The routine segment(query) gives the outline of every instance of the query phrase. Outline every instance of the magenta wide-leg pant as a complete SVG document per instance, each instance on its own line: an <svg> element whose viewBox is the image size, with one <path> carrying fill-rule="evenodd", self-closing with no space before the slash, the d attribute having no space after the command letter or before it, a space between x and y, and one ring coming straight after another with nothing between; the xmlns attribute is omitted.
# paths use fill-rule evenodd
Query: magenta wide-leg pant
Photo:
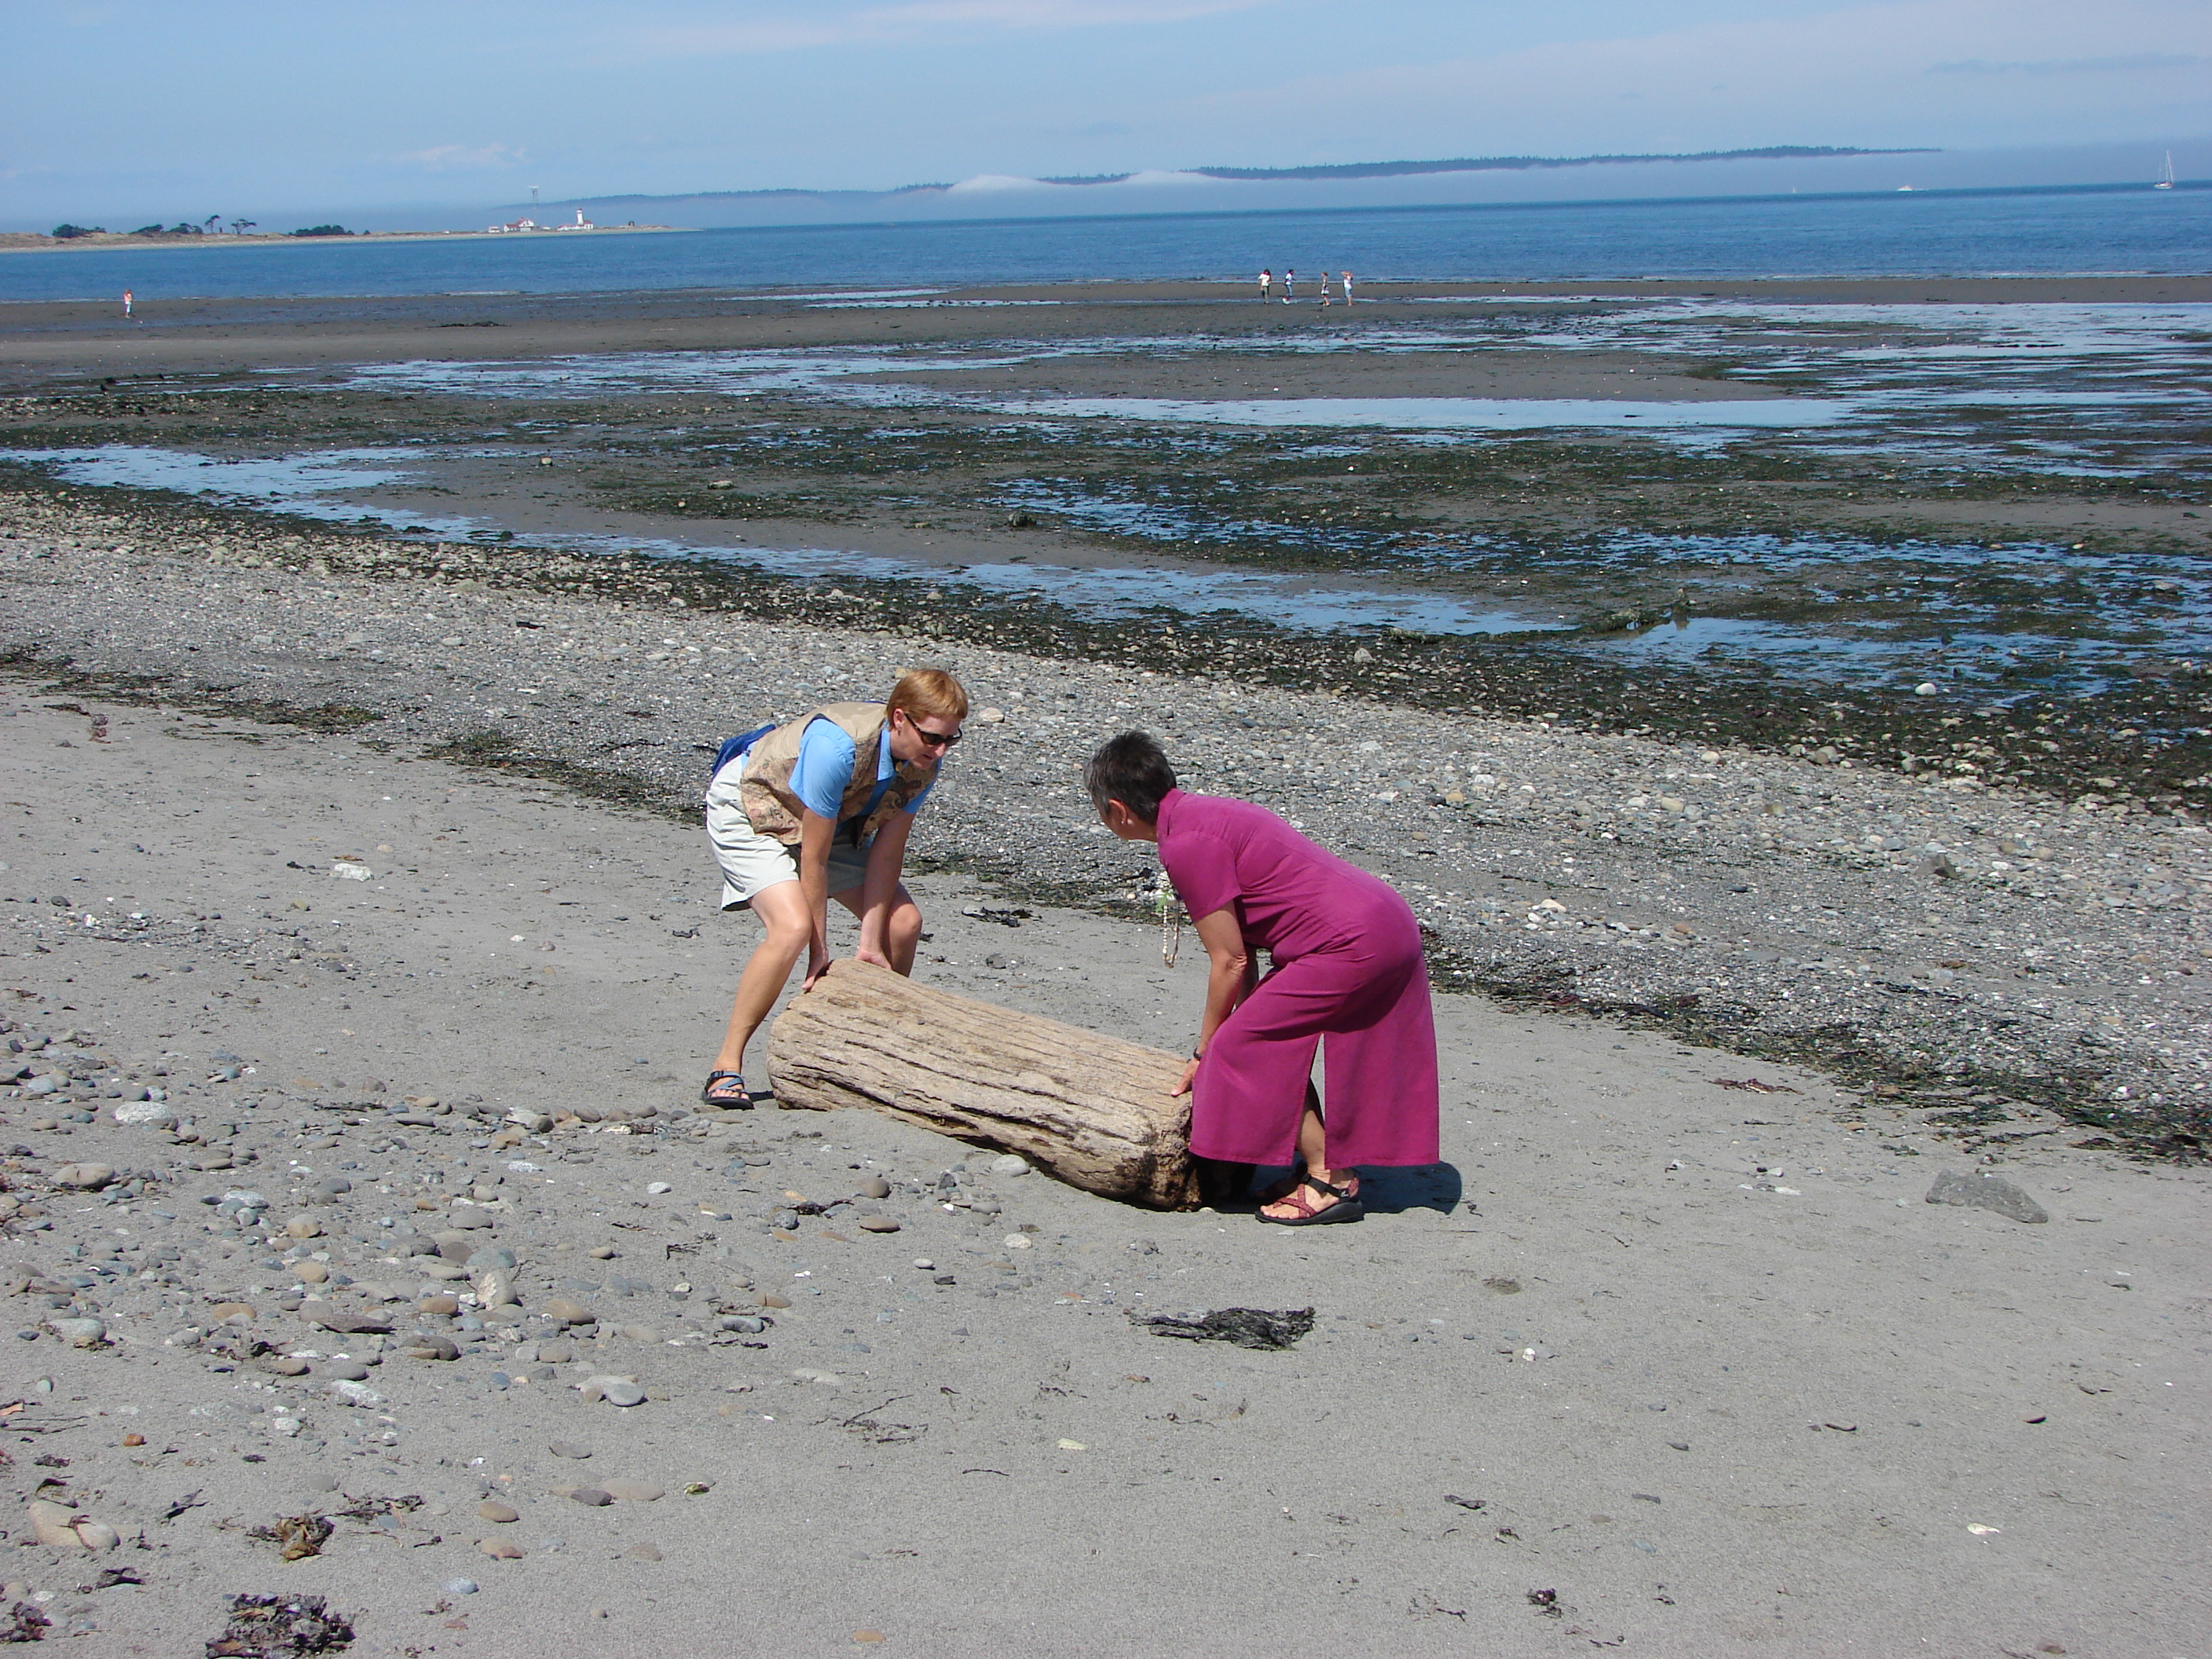
<svg viewBox="0 0 2212 1659"><path fill-rule="evenodd" d="M1318 1042L1324 1048L1324 1116L1328 1166L1432 1164L1439 1158L1437 1056L1431 1006L1418 925L1395 894L1364 917L1353 937L1278 964L1217 1030L1194 1082L1190 1150L1201 1157L1229 1162L1287 1165L1296 1161L1296 1138Z"/></svg>

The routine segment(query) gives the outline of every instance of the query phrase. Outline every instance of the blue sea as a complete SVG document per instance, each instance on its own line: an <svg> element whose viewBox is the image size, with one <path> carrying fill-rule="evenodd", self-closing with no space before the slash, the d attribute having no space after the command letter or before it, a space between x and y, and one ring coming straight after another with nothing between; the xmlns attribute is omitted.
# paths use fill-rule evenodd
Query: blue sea
<svg viewBox="0 0 2212 1659"><path fill-rule="evenodd" d="M1365 282L2201 273L2212 268L2212 189L2128 186L1439 207L713 229L675 234L545 234L501 238L260 244L0 254L0 302L112 298L129 287L143 300L251 296L389 296L480 292L742 291L854 286L881 289L1098 281L1249 281L1261 266L1352 270Z"/></svg>

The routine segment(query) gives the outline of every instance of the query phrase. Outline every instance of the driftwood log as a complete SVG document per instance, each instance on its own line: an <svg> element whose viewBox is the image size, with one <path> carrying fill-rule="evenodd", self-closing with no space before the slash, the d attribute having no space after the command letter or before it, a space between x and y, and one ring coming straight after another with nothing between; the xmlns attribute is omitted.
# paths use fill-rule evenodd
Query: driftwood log
<svg viewBox="0 0 2212 1659"><path fill-rule="evenodd" d="M770 1066L779 1106L817 1109L863 1105L976 1146L1014 1152L1060 1181L1100 1195L1158 1209L1190 1208L1199 1201L1198 1179L1188 1148L1188 1097L1170 1097L1184 1063L1174 1055L927 987L872 964L839 959L810 992L794 998L771 1029Z"/></svg>

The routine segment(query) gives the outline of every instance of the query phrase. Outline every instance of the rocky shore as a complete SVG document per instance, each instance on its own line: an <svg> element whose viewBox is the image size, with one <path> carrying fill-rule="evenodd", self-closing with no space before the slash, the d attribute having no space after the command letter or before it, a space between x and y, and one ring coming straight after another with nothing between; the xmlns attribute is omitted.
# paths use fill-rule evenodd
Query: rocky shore
<svg viewBox="0 0 2212 1659"><path fill-rule="evenodd" d="M0 499L9 659L52 684L301 720L411 752L437 752L688 818L707 757L726 732L830 697L874 696L894 666L922 659L951 666L986 708L915 849L924 865L971 873L1006 894L1137 915L1150 865L1086 821L1073 771L1100 737L1132 725L1163 732L1191 785L1261 799L1401 885L1429 928L1437 982L1542 1006L1649 1020L1751 1055L1798 1058L1920 1107L1974 1148L2078 1127L2135 1147L2193 1157L2212 1095L2203 1027L2207 830L2191 817L2087 787L2066 797L1984 784L1972 769L1907 775L1822 750L1796 757L1392 706L1380 684L1361 697L1293 691L1249 677L1232 650L1181 656L1172 636L1129 641L1127 661L1054 660L990 644L996 620L938 611L929 589L859 592L805 582L719 582L660 562L405 542L153 511L70 491Z"/></svg>
<svg viewBox="0 0 2212 1659"><path fill-rule="evenodd" d="M0 499L10 770L0 849L0 1484L9 1505L0 1632L89 1654L633 1655L641 1650L1151 1656L1198 1632L1216 1654L1747 1653L2191 1651L2207 1627L2189 1583L2205 1524L2200 1124L2199 828L2186 818L1792 757L1407 708L1119 661L1054 659L988 643L913 593L896 609L797 586L699 589L662 565L390 543L64 492ZM735 726L830 696L872 695L908 661L953 666L980 706L923 825L924 976L950 990L1173 1050L1188 1039L1204 970L1194 950L1163 966L1138 850L1091 833L1073 766L1103 731L1160 730L1194 784L1262 799L1399 884L1433 933L1443 1062L1445 1163L1369 1176L1370 1218L1316 1237L1224 1214L1135 1212L871 1113L702 1112L695 1097L754 924L722 915L690 808L712 745ZM1236 1310L1213 1327L1280 1333L1283 1348L1160 1338L1142 1319Z"/></svg>

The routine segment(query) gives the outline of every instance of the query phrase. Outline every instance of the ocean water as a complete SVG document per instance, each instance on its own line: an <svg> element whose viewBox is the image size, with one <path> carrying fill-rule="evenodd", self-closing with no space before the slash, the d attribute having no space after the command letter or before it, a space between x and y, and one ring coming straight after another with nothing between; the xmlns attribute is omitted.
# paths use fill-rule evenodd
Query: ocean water
<svg viewBox="0 0 2212 1659"><path fill-rule="evenodd" d="M143 302L184 297L411 295L478 292L873 290L866 298L807 293L794 303L928 304L931 287L1104 280L1249 283L1260 267L1352 270L1365 282L1796 276L2202 272L2212 267L2212 190L2129 187L1764 198L718 229L674 235L550 234L467 240L384 241L0 253L0 302L112 298L131 287Z"/></svg>

